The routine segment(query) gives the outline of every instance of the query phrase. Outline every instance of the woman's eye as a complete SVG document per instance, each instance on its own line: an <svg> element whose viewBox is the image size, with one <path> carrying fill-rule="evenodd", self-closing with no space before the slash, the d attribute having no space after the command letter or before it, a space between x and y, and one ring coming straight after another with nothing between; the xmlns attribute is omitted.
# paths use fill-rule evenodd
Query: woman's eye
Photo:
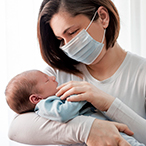
<svg viewBox="0 0 146 146"><path fill-rule="evenodd" d="M71 35L75 34L78 30L79 29L76 30L69 34Z"/></svg>

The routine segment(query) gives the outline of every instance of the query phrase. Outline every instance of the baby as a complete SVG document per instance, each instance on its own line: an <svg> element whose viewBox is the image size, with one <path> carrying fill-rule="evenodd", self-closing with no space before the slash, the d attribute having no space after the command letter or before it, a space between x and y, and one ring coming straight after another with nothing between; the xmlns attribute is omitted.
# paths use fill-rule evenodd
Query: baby
<svg viewBox="0 0 146 146"><path fill-rule="evenodd" d="M53 120L60 122L66 122L70 120L79 115L92 116L96 117L97 119L108 120L101 112L97 110L89 103L85 101L77 102L69 102L66 100L60 100L60 98L56 96L55 95L57 91L58 82L57 84L56 79L54 76L49 76L42 72L38 70L29 70L31 71L26 71L14 77L8 84L5 91L6 99L7 102L10 108L14 111L19 114L27 112L31 112L34 111L39 115L43 117L48 119ZM119 133L133 146L143 146L145 145L140 143L132 137L127 135L123 133Z"/></svg>
<svg viewBox="0 0 146 146"><path fill-rule="evenodd" d="M56 90L58 84L56 80L55 76L49 76L42 72L37 70L29 70L31 71L26 71L14 77L8 84L5 91L6 99L7 102L10 108L17 113L20 114L28 112L34 111L43 117L48 118L51 120L53 120L61 122L66 122L71 119L79 115L83 115L83 114L88 116L94 113L95 113L93 106L90 104L84 101L78 102L69 102L65 100L60 100L60 98L56 96L55 95L57 91L57 88Z"/></svg>
<svg viewBox="0 0 146 146"><path fill-rule="evenodd" d="M49 76L40 71L36 70L29 70L31 71L26 71L20 74L19 74L13 78L11 80L8 84L5 91L6 99L7 102L10 108L14 111L19 114L27 112L34 111L34 109L36 105L40 100L45 99L50 96L55 95L55 94L57 91L56 86L57 88L58 83L56 82L56 78L53 76Z"/></svg>

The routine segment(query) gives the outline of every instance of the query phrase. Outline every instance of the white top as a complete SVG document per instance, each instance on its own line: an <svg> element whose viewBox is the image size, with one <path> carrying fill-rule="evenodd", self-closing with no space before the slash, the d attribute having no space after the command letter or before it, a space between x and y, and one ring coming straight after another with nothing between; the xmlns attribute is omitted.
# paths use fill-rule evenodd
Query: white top
<svg viewBox="0 0 146 146"><path fill-rule="evenodd" d="M137 140L146 144L146 128L145 130L146 124L146 104L146 71L146 59L136 55L129 52L127 52L127 54L123 62L116 72L109 78L105 80L101 81L99 81L92 76L91 75L88 71L85 65L81 64L77 67L84 73L84 80L89 82L96 86L98 88L111 95L115 97L117 97L106 114L108 116L113 120L119 122L124 123L135 133L134 136ZM53 70L49 68L47 68L46 72L47 74L56 76L57 81L61 84L71 80L75 80L79 81L82 79L80 78L58 70L56 72Z"/></svg>
<svg viewBox="0 0 146 146"><path fill-rule="evenodd" d="M146 133L145 126L146 128L145 96L146 92L145 88L146 84L146 59L143 58L128 52L125 59L117 71L109 78L103 81L99 81L91 76L87 69L85 65L82 64L78 65L78 69L80 69L83 73L85 75L83 79L91 83L100 89L113 96L117 97L109 109L106 113L107 117L108 116L113 120L127 124L130 129L135 133L134 136L139 142L146 144ZM93 121L94 119L90 117L85 117L83 116L75 118L72 122L71 120L68 125L63 125L53 122L55 121L48 121L52 123L46 127L47 120L42 119L44 118L39 118L39 122L37 122L39 117L32 113L27 113L23 115L20 115L14 119L11 125L9 132L9 137L13 140L20 142L32 144L57 144L61 142L63 144L69 144L69 142L79 142L86 141ZM81 81L82 79L74 75L57 70L56 71L48 66L45 72L46 74L56 76L57 81L61 84L67 82L71 80ZM29 118L29 114L33 115L32 121ZM33 136L34 130L36 134L35 136ZM74 123L79 123L75 125L71 125ZM45 131L45 127L47 130L49 131ZM19 133L17 130L15 129L19 129ZM62 130L64 135L62 136ZM73 131L69 133L68 131ZM22 124L25 123L25 126ZM74 134L75 131L76 137ZM51 136L49 135L51 132Z"/></svg>

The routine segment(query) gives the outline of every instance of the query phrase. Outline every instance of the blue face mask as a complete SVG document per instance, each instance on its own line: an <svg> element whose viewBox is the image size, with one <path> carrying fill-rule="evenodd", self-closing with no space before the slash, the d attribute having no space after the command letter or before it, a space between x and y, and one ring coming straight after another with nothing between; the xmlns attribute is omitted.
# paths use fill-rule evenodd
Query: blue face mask
<svg viewBox="0 0 146 146"><path fill-rule="evenodd" d="M101 43L99 42L98 42L91 37L87 31L87 30L90 26L94 19L96 15L97 11L96 11L90 23L86 29L86 30L84 29L80 32L71 40L65 45L64 46L60 46L60 50L61 48L66 54L66 55L75 60L79 62L81 62L88 65L94 62L94 60L98 57L101 52L104 45L103 43L105 36L105 29L104 32L103 38Z"/></svg>

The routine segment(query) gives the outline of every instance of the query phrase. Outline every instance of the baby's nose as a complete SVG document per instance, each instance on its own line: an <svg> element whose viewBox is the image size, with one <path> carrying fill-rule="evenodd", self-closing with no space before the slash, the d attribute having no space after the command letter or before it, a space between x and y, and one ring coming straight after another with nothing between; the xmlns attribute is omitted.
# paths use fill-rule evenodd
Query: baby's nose
<svg viewBox="0 0 146 146"><path fill-rule="evenodd" d="M56 77L54 76L49 77L54 81L56 81Z"/></svg>

